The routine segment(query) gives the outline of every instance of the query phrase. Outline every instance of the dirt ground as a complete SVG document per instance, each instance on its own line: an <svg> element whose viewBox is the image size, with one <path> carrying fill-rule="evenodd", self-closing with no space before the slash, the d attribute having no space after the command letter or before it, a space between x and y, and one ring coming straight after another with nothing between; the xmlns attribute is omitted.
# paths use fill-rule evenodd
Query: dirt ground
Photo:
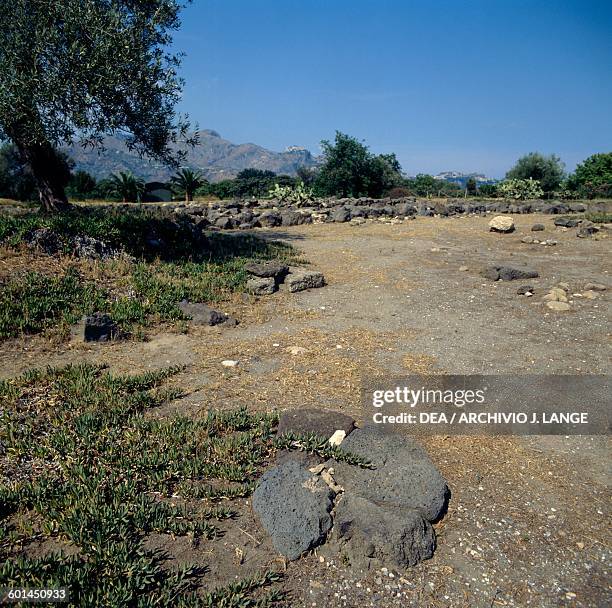
<svg viewBox="0 0 612 608"><path fill-rule="evenodd" d="M397 224L370 223L360 226L329 224L256 231L262 236L289 241L326 277L328 287L296 294L280 293L260 299L238 297L225 308L242 322L236 328L192 328L185 334L161 330L151 334L147 341L110 344L52 344L39 337L4 342L0 354L1 376L11 376L31 367L87 360L108 363L115 371L132 372L185 363L186 371L174 379L188 394L154 414L200 414L208 409L244 405L261 410L318 407L337 409L361 418L359 391L361 379L377 375L395 376L412 372L468 374L610 374L611 239L577 239L575 230L556 229L551 216L516 215L517 232L505 235L487 232L488 218L422 218ZM438 545L434 558L404 572L358 572L316 553L288 565L276 556L245 500L241 505L241 518L226 524L227 533L221 540L186 548L177 538L150 538L150 545L167 550L176 563L192 561L208 565L207 584L222 584L266 567L287 568L283 586L290 594L292 606L544 607L612 605L610 524L611 444L607 437L436 437L429 438L424 444L453 491L447 514L436 526ZM541 295L561 281L571 284L570 294L581 292L590 280L609 286L595 299L573 297L570 312L552 312L541 303ZM541 277L527 281L491 282L478 275L483 266L498 263L533 267ZM558 240L556 247L520 243L536 221L546 225L545 237ZM517 296L516 289L525 283L535 286L535 297ZM239 361L235 368L222 367L225 358ZM287 350L296 345L306 350L295 355Z"/></svg>

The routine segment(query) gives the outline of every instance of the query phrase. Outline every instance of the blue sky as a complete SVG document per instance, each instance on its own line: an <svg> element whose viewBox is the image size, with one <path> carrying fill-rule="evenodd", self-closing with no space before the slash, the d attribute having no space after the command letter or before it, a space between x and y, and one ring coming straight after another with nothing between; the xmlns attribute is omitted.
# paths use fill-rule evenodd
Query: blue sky
<svg viewBox="0 0 612 608"><path fill-rule="evenodd" d="M196 0L183 12L183 26L175 37L175 47L187 53L181 70L186 82L181 110L188 112L201 128L211 128L235 143L251 142L279 151L290 145L301 145L318 154L320 139L332 139L336 129L362 139L377 153L395 152L406 172L477 171L500 178L518 156L530 151L559 154L570 169L590 154L612 150L612 0L507 1L503 0L430 1L388 0Z"/></svg>

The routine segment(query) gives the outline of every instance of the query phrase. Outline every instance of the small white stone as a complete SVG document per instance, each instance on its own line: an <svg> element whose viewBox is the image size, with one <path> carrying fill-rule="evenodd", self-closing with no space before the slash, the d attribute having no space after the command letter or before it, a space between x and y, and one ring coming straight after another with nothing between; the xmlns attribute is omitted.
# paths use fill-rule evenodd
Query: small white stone
<svg viewBox="0 0 612 608"><path fill-rule="evenodd" d="M340 445L346 436L346 432L343 430L336 430L333 434L328 441L332 446L336 446Z"/></svg>
<svg viewBox="0 0 612 608"><path fill-rule="evenodd" d="M224 360L220 363L225 367L233 367L237 366L239 362L236 360Z"/></svg>
<svg viewBox="0 0 612 608"><path fill-rule="evenodd" d="M300 355L304 354L308 352L308 349L305 348L300 346L290 346L292 347L287 347L286 352L290 353L292 355Z"/></svg>

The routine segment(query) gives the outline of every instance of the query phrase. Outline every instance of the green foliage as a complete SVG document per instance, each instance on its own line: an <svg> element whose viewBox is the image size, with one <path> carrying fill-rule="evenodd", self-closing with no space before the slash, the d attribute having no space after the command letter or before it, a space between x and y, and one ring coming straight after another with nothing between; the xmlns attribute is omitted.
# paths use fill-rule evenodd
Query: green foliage
<svg viewBox="0 0 612 608"><path fill-rule="evenodd" d="M546 156L536 152L532 152L520 158L512 169L509 170L506 175L506 180L526 180L531 179L539 182L544 193L550 193L556 190L561 183L564 177L564 165L560 158L553 154Z"/></svg>
<svg viewBox="0 0 612 608"><path fill-rule="evenodd" d="M195 172L188 168L182 168L170 179L171 186L176 193L184 194L186 203L194 199L193 197L197 190L207 183L200 172Z"/></svg>
<svg viewBox="0 0 612 608"><path fill-rule="evenodd" d="M0 339L16 336L22 333L36 333L62 322L69 324L76 322L83 314L91 313L104 307L105 301L104 294L91 283L83 283L75 271L68 271L65 275L52 277L32 272L13 278L5 284L0 292Z"/></svg>
<svg viewBox="0 0 612 608"><path fill-rule="evenodd" d="M600 212L588 212L584 214L584 219L590 221L594 223L612 223L612 213Z"/></svg>
<svg viewBox="0 0 612 608"><path fill-rule="evenodd" d="M34 201L38 199L38 193L36 180L31 170L23 156L15 145L9 142L5 142L0 147L0 197L23 201ZM73 161L63 152L54 152L53 159L56 169L62 180L67 182L70 176L70 172L74 165Z"/></svg>
<svg viewBox="0 0 612 608"><path fill-rule="evenodd" d="M478 193L478 188L477 183L474 177L469 177L466 183L466 194L469 196L474 196Z"/></svg>
<svg viewBox="0 0 612 608"><path fill-rule="evenodd" d="M78 200L85 200L94 197L98 185L95 178L87 172L82 170L78 170L73 174L71 176L66 192L69 197Z"/></svg>
<svg viewBox="0 0 612 608"><path fill-rule="evenodd" d="M498 195L498 184L483 184L478 187L478 194L483 197L494 198Z"/></svg>
<svg viewBox="0 0 612 608"><path fill-rule="evenodd" d="M286 175L278 175L271 171L255 169L245 169L238 174L235 179L224 180L216 183L207 184L199 188L196 194L200 196L207 196L212 195L221 199L238 198L262 198L267 197L270 190L276 186L292 188L298 185L296 178Z"/></svg>
<svg viewBox="0 0 612 608"><path fill-rule="evenodd" d="M145 417L146 412L177 396L177 392L161 387L165 379L181 370L177 367L137 376L117 376L104 372L103 367L88 364L30 371L18 378L0 381L1 420L0 441L4 449L0 456L0 579L4 587L69 587L71 606L131 606L269 606L282 599L274 589L261 598L259 591L279 581L279 575L269 572L196 597L196 579L203 571L188 566L173 572L162 566L162 556L143 544L148 534L163 533L185 538L185 542L215 540L220 530L208 520L230 517L233 510L223 507L201 511L190 504L174 506L181 488L207 483L251 487L271 453L275 415L249 414L245 409L211 413L203 419ZM62 551L36 558L21 550L34 540L77 549L70 557Z"/></svg>
<svg viewBox="0 0 612 608"><path fill-rule="evenodd" d="M316 194L323 196L358 197L362 196L381 197L384 192L401 183L401 168L394 154L376 156L370 153L367 147L357 139L337 131L334 143L325 140L321 142L323 150L324 162L317 175L314 187Z"/></svg>
<svg viewBox="0 0 612 608"><path fill-rule="evenodd" d="M315 454L326 459L332 458L339 462L344 462L364 468L371 468L372 466L368 460L360 456L344 450L337 446L330 445L328 439L317 435L313 433L305 434L297 434L289 432L281 435L275 439L274 444L277 449L306 451L311 454Z"/></svg>
<svg viewBox="0 0 612 608"><path fill-rule="evenodd" d="M274 183L277 176L274 172L268 170L250 169L245 169L236 176L233 190L234 196L241 198L246 197L265 197L268 191Z"/></svg>
<svg viewBox="0 0 612 608"><path fill-rule="evenodd" d="M109 193L114 195L124 202L141 202L145 187L145 182L141 178L137 177L132 173L123 171L116 175L112 175L109 179L110 189Z"/></svg>
<svg viewBox="0 0 612 608"><path fill-rule="evenodd" d="M36 200L37 196L36 183L31 173L21 159L18 150L13 144L6 142L0 146L0 198L4 198L23 201L31 201Z"/></svg>
<svg viewBox="0 0 612 608"><path fill-rule="evenodd" d="M306 188L302 182L298 182L295 187L287 186L280 186L277 182L268 194L270 198L276 199L280 202L296 205L302 205L312 201L314 196L312 188Z"/></svg>
<svg viewBox="0 0 612 608"><path fill-rule="evenodd" d="M418 174L415 178L403 180L404 186L406 187L417 196L457 196L462 193L462 189L458 184L444 180L436 179L432 176L427 174Z"/></svg>
<svg viewBox="0 0 612 608"><path fill-rule="evenodd" d="M497 190L500 195L505 198L510 198L520 200L537 199L542 198L544 192L538 181L531 178L526 179L507 179L498 185Z"/></svg>
<svg viewBox="0 0 612 608"><path fill-rule="evenodd" d="M170 144L176 140L183 124L175 120L174 105L180 96L181 84L176 75L179 57L167 54L163 49L172 42L171 32L179 27L180 3L173 0L151 0L145 3L121 1L103 4L93 0L11 0L0 3L0 16L3 26L0 30L0 124L2 135L22 144L48 142L56 146L72 141L77 132L90 144L97 144L105 133L125 130L131 134L130 145L162 161L173 160Z"/></svg>
<svg viewBox="0 0 612 608"><path fill-rule="evenodd" d="M567 180L567 188L572 191L587 198L605 197L607 198L612 197L612 152L605 153L594 154L578 165L575 171Z"/></svg>

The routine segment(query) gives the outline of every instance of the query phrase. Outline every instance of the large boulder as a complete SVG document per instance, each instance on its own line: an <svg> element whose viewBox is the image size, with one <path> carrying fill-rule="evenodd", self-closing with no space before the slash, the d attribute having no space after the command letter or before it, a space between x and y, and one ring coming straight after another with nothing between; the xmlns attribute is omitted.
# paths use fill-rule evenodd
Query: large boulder
<svg viewBox="0 0 612 608"><path fill-rule="evenodd" d="M213 326L223 324L230 326L237 324L237 321L225 313L214 310L205 303L195 302L191 302L184 300L177 305L184 315L190 318L194 325L202 325Z"/></svg>
<svg viewBox="0 0 612 608"><path fill-rule="evenodd" d="M396 215L405 217L410 216L414 216L416 213L416 207L412 204L406 202L402 202L395 205Z"/></svg>
<svg viewBox="0 0 612 608"><path fill-rule="evenodd" d="M121 253L105 242L87 235L77 235L72 240L73 253L76 257L81 258L105 260L117 258Z"/></svg>
<svg viewBox="0 0 612 608"><path fill-rule="evenodd" d="M327 438L331 437L337 430L342 430L348 435L355 429L355 422L353 418L343 413L334 411L308 408L310 409L291 410L284 412L281 416L279 422L277 432L281 434L289 432L297 434L302 434L313 433L319 436Z"/></svg>
<svg viewBox="0 0 612 608"><path fill-rule="evenodd" d="M221 229L231 229L233 228L238 224L234 218L227 216L222 216L217 218L214 222L214 226Z"/></svg>
<svg viewBox="0 0 612 608"><path fill-rule="evenodd" d="M91 315L86 315L76 324L71 328L71 333L74 339L86 342L107 342L121 337L121 332L117 325L107 313L96 312Z"/></svg>
<svg viewBox="0 0 612 608"><path fill-rule="evenodd" d="M538 272L530 269L519 269L507 266L499 265L486 267L481 273L482 276L491 280L496 281L498 280L509 281L520 279L538 278L539 274Z"/></svg>
<svg viewBox="0 0 612 608"><path fill-rule="evenodd" d="M582 221L578 219L574 219L566 217L556 218L553 222L555 226L562 227L572 228L578 226Z"/></svg>
<svg viewBox="0 0 612 608"><path fill-rule="evenodd" d="M402 509L417 510L427 521L434 521L440 517L446 507L449 491L446 482L425 451L414 439L394 433L383 431L373 425L354 430L342 443L342 449L361 456L369 460L375 468L362 468L339 462L333 463L335 480L349 494L375 502L386 503L388 507L394 506Z"/></svg>
<svg viewBox="0 0 612 608"><path fill-rule="evenodd" d="M353 494L344 494L335 508L334 526L328 542L330 549L337 551L343 559L347 559L351 567L365 570L387 566L402 568L413 566L423 560L432 557L435 547L435 534L429 522L425 520L419 511L405 507L367 499Z"/></svg>
<svg viewBox="0 0 612 608"><path fill-rule="evenodd" d="M282 218L279 212L271 211L264 211L258 218L258 222L261 227L273 227L280 226L282 222Z"/></svg>
<svg viewBox="0 0 612 608"><path fill-rule="evenodd" d="M244 267L247 272L258 277L268 278L271 277L280 279L286 275L289 270L289 266L277 260L269 260L271 261L253 262L247 263Z"/></svg>
<svg viewBox="0 0 612 608"><path fill-rule="evenodd" d="M333 222L342 223L350 221L351 217L351 212L348 208L341 207L332 212L329 219Z"/></svg>
<svg viewBox="0 0 612 608"><path fill-rule="evenodd" d="M577 237L582 238L587 238L597 233L600 229L595 225L588 223L590 224L585 224L581 226L577 233Z"/></svg>
<svg viewBox="0 0 612 608"><path fill-rule="evenodd" d="M48 228L42 228L33 230L26 235L24 242L30 247L44 253L51 255L58 253L62 247L62 242L58 234Z"/></svg>
<svg viewBox="0 0 612 608"><path fill-rule="evenodd" d="M273 293L278 289L274 277L264 278L266 277L254 277L247 280L246 287L246 291L251 294L261 296L274 294Z"/></svg>
<svg viewBox="0 0 612 608"><path fill-rule="evenodd" d="M285 284L290 292L296 292L303 291L307 289L324 287L325 281L323 274L319 272L306 270L295 268L291 268L290 271L285 280Z"/></svg>
<svg viewBox="0 0 612 608"><path fill-rule="evenodd" d="M515 227L514 221L512 217L508 216L499 215L491 219L489 223L489 227L490 231L498 232L503 233L509 233L514 231Z"/></svg>
<svg viewBox="0 0 612 608"><path fill-rule="evenodd" d="M302 212L291 210L285 210L281 212L281 226L289 226L300 225L306 223L311 223L312 219L310 213L306 212Z"/></svg>
<svg viewBox="0 0 612 608"><path fill-rule="evenodd" d="M334 493L321 477L314 475L302 467L297 461L289 460L265 472L261 478L253 495L252 505L263 526L270 536L275 549L290 560L296 560L303 554L323 542L332 525L331 511L333 506Z"/></svg>

